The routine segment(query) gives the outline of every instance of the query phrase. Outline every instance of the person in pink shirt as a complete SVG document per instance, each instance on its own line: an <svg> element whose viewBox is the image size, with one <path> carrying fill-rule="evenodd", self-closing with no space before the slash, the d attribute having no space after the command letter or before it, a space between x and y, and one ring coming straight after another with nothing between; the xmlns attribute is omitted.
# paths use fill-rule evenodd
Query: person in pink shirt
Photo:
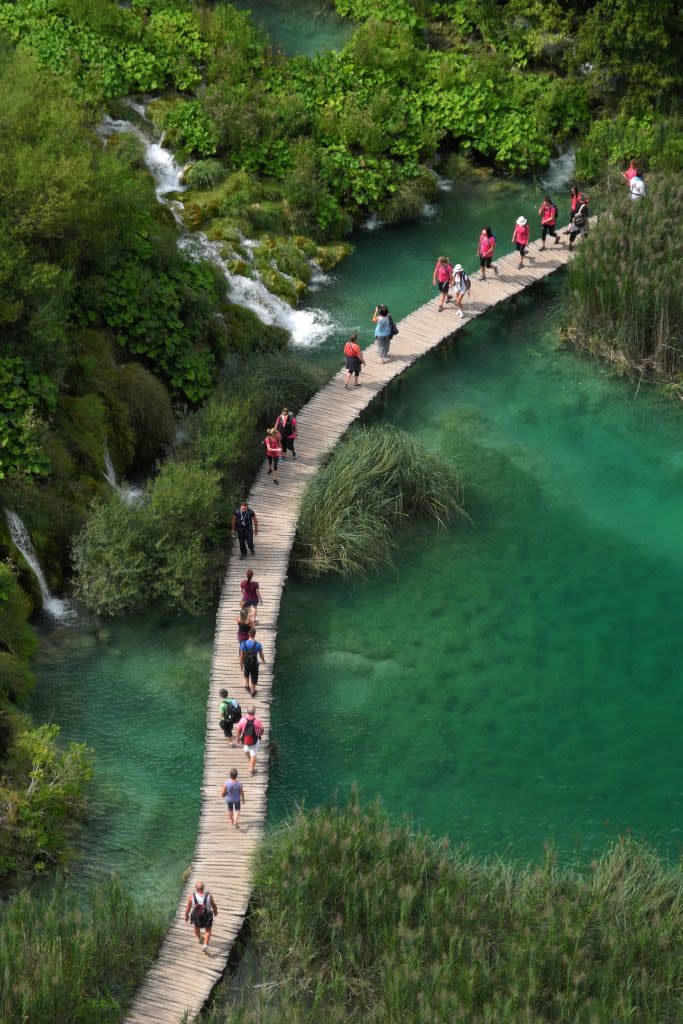
<svg viewBox="0 0 683 1024"><path fill-rule="evenodd" d="M546 237L549 233L553 238L556 245L560 243L560 238L556 235L555 230L557 215L557 208L550 196L546 195L538 212L541 218L542 238L541 250L545 250L546 246Z"/></svg>
<svg viewBox="0 0 683 1024"><path fill-rule="evenodd" d="M520 259L518 267L522 268L527 245L529 242L530 229L526 218L522 216L517 218L511 241L515 244L516 248L519 253Z"/></svg>
<svg viewBox="0 0 683 1024"><path fill-rule="evenodd" d="M240 721L238 725L237 736L237 742L243 741L244 747L244 752L250 759L250 772L252 775L255 771L255 764L260 745L260 739L263 734L264 730L262 723L255 715L255 709L254 705L250 705L245 716Z"/></svg>
<svg viewBox="0 0 683 1024"><path fill-rule="evenodd" d="M277 474L278 462L283 453L282 450L281 436L277 429L274 427L268 430L264 441L268 466L268 475L273 475L273 483L278 486Z"/></svg>
<svg viewBox="0 0 683 1024"><path fill-rule="evenodd" d="M498 268L492 265L496 242L496 238L489 225L485 226L480 235L478 250L480 262L480 280L486 280L486 269L493 269L495 274L498 275Z"/></svg>
<svg viewBox="0 0 683 1024"><path fill-rule="evenodd" d="M629 188L633 178L638 175L638 169L637 160L631 159L629 163L629 168L625 171L621 173L621 177L625 179L626 183Z"/></svg>
<svg viewBox="0 0 683 1024"><path fill-rule="evenodd" d="M443 311L444 301L451 301L449 294L449 290L453 277L453 273L452 268L447 258L442 256L437 261L433 275L433 285L438 286L441 296L438 311Z"/></svg>
<svg viewBox="0 0 683 1024"><path fill-rule="evenodd" d="M256 620L256 610L259 603L263 604L258 582L253 579L253 570L247 570L246 580L241 581L240 586L242 593L242 603L247 610L253 625Z"/></svg>

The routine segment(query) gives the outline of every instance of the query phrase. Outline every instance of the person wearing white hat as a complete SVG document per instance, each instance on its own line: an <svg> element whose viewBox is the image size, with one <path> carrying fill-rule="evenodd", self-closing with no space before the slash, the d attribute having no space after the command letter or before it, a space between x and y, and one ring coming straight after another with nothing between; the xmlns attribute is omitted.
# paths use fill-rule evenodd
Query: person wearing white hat
<svg viewBox="0 0 683 1024"><path fill-rule="evenodd" d="M520 256L519 268L523 268L523 262L527 246L529 242L529 237L530 231L528 223L525 217L519 216L516 221L511 241L515 244Z"/></svg>
<svg viewBox="0 0 683 1024"><path fill-rule="evenodd" d="M471 285L470 277L465 273L462 265L459 262L453 269L453 287L457 308L457 315L462 318L464 314L462 310L462 302L464 295L469 292Z"/></svg>

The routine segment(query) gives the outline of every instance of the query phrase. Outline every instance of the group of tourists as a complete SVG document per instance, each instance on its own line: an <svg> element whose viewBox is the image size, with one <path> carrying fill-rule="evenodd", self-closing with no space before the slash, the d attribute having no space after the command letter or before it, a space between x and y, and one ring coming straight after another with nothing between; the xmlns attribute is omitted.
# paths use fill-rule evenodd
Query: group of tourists
<svg viewBox="0 0 683 1024"><path fill-rule="evenodd" d="M280 460L284 462L287 457L287 451L291 452L293 460L297 459L294 443L298 435L298 430L295 416L285 407L278 417L273 427L267 430L264 442L268 466L268 475L272 475L274 485L278 485L277 473Z"/></svg>

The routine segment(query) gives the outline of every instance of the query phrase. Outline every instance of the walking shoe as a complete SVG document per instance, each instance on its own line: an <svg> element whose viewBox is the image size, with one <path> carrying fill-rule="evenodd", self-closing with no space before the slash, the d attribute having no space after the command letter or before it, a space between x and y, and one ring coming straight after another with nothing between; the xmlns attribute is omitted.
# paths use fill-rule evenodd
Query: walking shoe
<svg viewBox="0 0 683 1024"><path fill-rule="evenodd" d="M498 268L494 265L492 268L493 270L495 275L498 276L499 272Z"/></svg>
<svg viewBox="0 0 683 1024"><path fill-rule="evenodd" d="M295 461L297 458L297 457L296 453L293 452L292 455L292 457Z"/></svg>
<svg viewBox="0 0 683 1024"><path fill-rule="evenodd" d="M560 244L560 238L556 236L554 240L554 243L555 245Z"/></svg>
<svg viewBox="0 0 683 1024"><path fill-rule="evenodd" d="M279 485L277 478L273 478L275 479L273 481L274 485L280 486Z"/></svg>
<svg viewBox="0 0 683 1024"><path fill-rule="evenodd" d="M205 954L209 955L209 950L208 945L204 944L203 946L203 950Z"/></svg>
<svg viewBox="0 0 683 1024"><path fill-rule="evenodd" d="M255 550L253 547L251 550L251 555L254 556L255 556Z"/></svg>
<svg viewBox="0 0 683 1024"><path fill-rule="evenodd" d="M463 318L464 315L462 310L460 309L458 309L457 313L458 317Z"/></svg>
<svg viewBox="0 0 683 1024"><path fill-rule="evenodd" d="M267 475L271 475L272 473L272 467L269 467L268 472L267 470Z"/></svg>
<svg viewBox="0 0 683 1024"><path fill-rule="evenodd" d="M240 558L243 559L247 557L246 552L240 554Z"/></svg>
<svg viewBox="0 0 683 1024"><path fill-rule="evenodd" d="M439 306L437 311L439 312L443 311L443 306Z"/></svg>

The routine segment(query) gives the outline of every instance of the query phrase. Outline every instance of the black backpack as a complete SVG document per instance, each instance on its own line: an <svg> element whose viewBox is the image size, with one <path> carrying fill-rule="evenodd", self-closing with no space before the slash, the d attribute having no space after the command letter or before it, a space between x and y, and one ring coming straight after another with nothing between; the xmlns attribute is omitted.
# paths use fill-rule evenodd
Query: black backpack
<svg viewBox="0 0 683 1024"><path fill-rule="evenodd" d="M198 927L203 927L205 923L209 918L212 912L210 905L210 894L206 892L203 904L198 901L195 893L193 893L193 900L194 918Z"/></svg>
<svg viewBox="0 0 683 1024"><path fill-rule="evenodd" d="M399 330L396 325L391 316L389 314L390 332L390 337L392 338L399 334Z"/></svg>
<svg viewBox="0 0 683 1024"><path fill-rule="evenodd" d="M245 744L249 746L255 744L259 738L257 732L255 725L255 720L252 718L247 718L243 732L243 739Z"/></svg>
<svg viewBox="0 0 683 1024"><path fill-rule="evenodd" d="M243 654L243 673L246 675L252 673L257 666L258 661L257 646L257 642L255 640L251 647L247 647L245 641L245 646Z"/></svg>

